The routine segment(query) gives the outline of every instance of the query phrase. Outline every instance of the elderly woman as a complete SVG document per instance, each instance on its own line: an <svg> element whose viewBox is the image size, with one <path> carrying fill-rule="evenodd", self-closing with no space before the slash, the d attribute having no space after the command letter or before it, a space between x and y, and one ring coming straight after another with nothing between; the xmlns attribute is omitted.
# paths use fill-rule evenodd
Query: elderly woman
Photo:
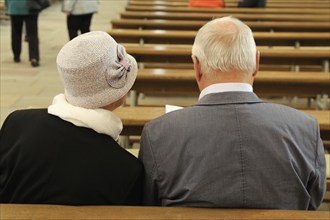
<svg viewBox="0 0 330 220"><path fill-rule="evenodd" d="M136 79L137 71L137 65L135 59L125 52L124 48L105 32L96 31L81 35L66 44L60 51L57 57L57 65L59 73L64 85L64 94L60 94L54 97L53 103L46 109L31 109L15 111L7 117L0 132L0 203L26 203L49 204L82 205L139 205L141 200L143 167L140 162L116 142L122 129L122 122L112 111L123 103L128 92Z"/></svg>

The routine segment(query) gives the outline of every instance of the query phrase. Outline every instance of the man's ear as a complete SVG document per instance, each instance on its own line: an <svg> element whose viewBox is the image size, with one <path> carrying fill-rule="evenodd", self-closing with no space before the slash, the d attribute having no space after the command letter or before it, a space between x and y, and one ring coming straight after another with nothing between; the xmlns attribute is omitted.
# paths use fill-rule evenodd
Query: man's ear
<svg viewBox="0 0 330 220"><path fill-rule="evenodd" d="M257 73L259 70L260 54L260 51L257 51L256 56L256 66L255 73L254 71L252 75L254 78L257 74Z"/></svg>
<svg viewBox="0 0 330 220"><path fill-rule="evenodd" d="M193 55L192 54L192 59L194 67L195 73L195 77L197 82L199 82L200 81L202 76L201 67L200 63L197 57Z"/></svg>

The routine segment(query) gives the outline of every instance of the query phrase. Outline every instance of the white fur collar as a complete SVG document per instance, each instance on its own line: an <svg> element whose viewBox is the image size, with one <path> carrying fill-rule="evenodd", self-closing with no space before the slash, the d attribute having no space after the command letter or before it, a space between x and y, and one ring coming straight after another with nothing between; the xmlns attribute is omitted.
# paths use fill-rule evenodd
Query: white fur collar
<svg viewBox="0 0 330 220"><path fill-rule="evenodd" d="M64 120L72 123L77 126L89 128L94 130L99 133L104 134L111 136L114 140L118 141L121 132L123 127L121 120L115 114L110 111L103 109L88 109L80 107L74 106L67 102L66 98L65 98L64 94L60 94L54 97L53 102L48 108L48 113L59 117Z"/></svg>

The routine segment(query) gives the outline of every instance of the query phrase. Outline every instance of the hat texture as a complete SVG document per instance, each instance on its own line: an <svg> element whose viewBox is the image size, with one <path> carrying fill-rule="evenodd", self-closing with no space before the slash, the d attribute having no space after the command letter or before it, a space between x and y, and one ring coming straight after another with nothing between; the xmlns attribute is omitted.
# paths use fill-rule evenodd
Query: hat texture
<svg viewBox="0 0 330 220"><path fill-rule="evenodd" d="M126 53L125 48L116 42L108 33L101 31L93 31L78 36L67 43L60 51L57 56L57 68L63 82L65 91L65 96L68 102L75 106L92 109L106 106L118 100L128 93L135 81L137 73L137 64L134 58L130 55Z"/></svg>

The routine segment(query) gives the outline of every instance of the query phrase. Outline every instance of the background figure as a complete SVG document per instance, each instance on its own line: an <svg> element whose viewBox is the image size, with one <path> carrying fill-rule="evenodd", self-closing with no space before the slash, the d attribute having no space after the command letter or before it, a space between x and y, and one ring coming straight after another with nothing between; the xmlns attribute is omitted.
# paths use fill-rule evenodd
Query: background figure
<svg viewBox="0 0 330 220"><path fill-rule="evenodd" d="M239 20L231 17L225 17L209 21L198 31L192 49L192 56L197 84L201 92L198 104L168 113L146 124L142 132L139 159L144 163L145 172L144 205L206 207L273 209L317 209L321 203L326 189L326 172L324 148L320 135L319 125L316 119L295 109L282 105L267 103L257 97L253 90L252 85L259 66L259 56L251 29Z"/></svg>
<svg viewBox="0 0 330 220"><path fill-rule="evenodd" d="M238 5L238 7L253 8L265 8L267 3L267 0L239 0Z"/></svg>
<svg viewBox="0 0 330 220"><path fill-rule="evenodd" d="M225 3L224 0L189 0L189 7L211 8L223 8L225 7Z"/></svg>
<svg viewBox="0 0 330 220"><path fill-rule="evenodd" d="M7 12L10 16L11 24L11 41L12 49L14 56L14 62L20 63L21 59L20 58L22 47L23 24L25 23L26 30L26 34L28 38L29 61L31 62L31 66L35 67L39 66L39 59L40 61L39 52L38 25L38 12L30 12L28 8L28 0L6 0Z"/></svg>
<svg viewBox="0 0 330 220"><path fill-rule="evenodd" d="M69 39L71 40L77 36L78 36L79 32L82 34L90 31L90 27L93 14L97 12L98 8L98 0L63 0L62 5L62 11L67 14L67 27L69 35Z"/></svg>
<svg viewBox="0 0 330 220"><path fill-rule="evenodd" d="M68 42L60 51L57 57L57 68L64 85L65 93L55 96L51 105L46 109L28 109L15 111L6 118L0 131L0 203L49 204L78 205L141 205L142 193L143 167L139 160L120 146L117 142L123 126L121 121L112 111L123 103L128 92L133 85L137 74L137 65L135 59L125 52L124 48L115 41L108 33L97 31L83 34Z"/></svg>

